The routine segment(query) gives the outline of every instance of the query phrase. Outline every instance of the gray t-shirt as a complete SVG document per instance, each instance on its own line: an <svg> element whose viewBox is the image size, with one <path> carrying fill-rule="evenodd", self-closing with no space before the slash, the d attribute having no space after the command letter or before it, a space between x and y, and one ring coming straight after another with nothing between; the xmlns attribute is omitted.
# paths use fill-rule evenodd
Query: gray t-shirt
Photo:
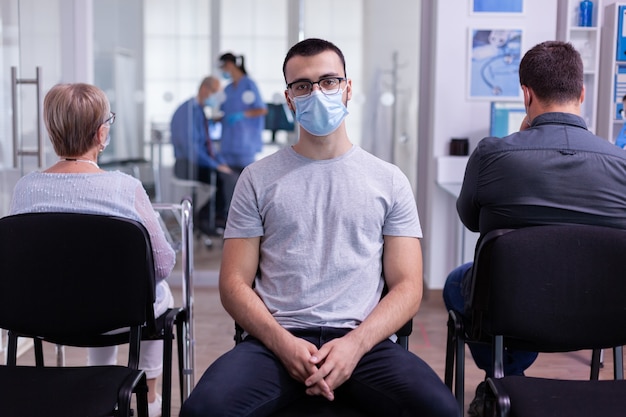
<svg viewBox="0 0 626 417"><path fill-rule="evenodd" d="M319 326L354 328L364 320L379 301L383 287L382 270L383 236L422 237L416 205L408 179L397 167L377 158L355 145L351 150L338 158L327 160L312 160L299 155L291 148L283 149L247 167L240 176L231 205L224 238L261 237L259 274L256 279L255 289L277 321L286 328L307 328Z"/></svg>

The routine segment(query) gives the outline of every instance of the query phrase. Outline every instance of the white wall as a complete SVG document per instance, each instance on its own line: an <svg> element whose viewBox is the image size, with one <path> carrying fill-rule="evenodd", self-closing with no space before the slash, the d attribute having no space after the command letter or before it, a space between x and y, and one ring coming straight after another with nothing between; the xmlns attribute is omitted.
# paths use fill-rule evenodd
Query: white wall
<svg viewBox="0 0 626 417"><path fill-rule="evenodd" d="M470 28L481 29L517 28L523 29L522 53L539 42L556 39L557 1L535 0L524 0L524 14L513 16L486 16L470 15L470 1L441 0L425 4L425 10L432 20L432 30L429 42L432 54L421 58L422 71L431 75L429 82L431 91L422 91L422 102L430 107L428 119L420 117L420 123L429 126L420 126L420 135L429 135L430 137L420 136L420 152L429 147L428 155L420 155L419 175L424 176L418 184L426 190L419 190L418 204L423 207L420 211L425 236L423 240L425 272L425 282L430 289L442 288L447 275L457 264L456 240L459 229L454 197L436 184L436 158L448 154L448 144L452 137L470 137L470 153L474 148L477 142L489 133L489 102L467 99L468 39Z"/></svg>
<svg viewBox="0 0 626 417"><path fill-rule="evenodd" d="M411 182L415 192L417 184L417 162L418 140L417 129L419 81L419 41L420 37L419 24L422 1L408 0L364 0L363 59L363 80L367 83L360 88L366 92L367 99L363 108L363 126L361 140L361 146L383 159L394 163L405 173ZM395 93L395 106L383 106L380 101L381 94ZM391 28L399 28L399 30L388 30Z"/></svg>

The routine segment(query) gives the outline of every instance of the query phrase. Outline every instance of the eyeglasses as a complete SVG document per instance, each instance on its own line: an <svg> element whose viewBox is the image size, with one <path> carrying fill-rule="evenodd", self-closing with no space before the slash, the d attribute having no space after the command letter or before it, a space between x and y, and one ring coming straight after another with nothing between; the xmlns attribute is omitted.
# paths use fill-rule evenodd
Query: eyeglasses
<svg viewBox="0 0 626 417"><path fill-rule="evenodd" d="M295 97L305 97L310 95L313 90L313 85L317 84L324 95L332 95L338 93L340 89L342 81L346 81L346 78L340 77L324 77L315 82L308 80L298 80L288 84L286 88L291 89Z"/></svg>
<svg viewBox="0 0 626 417"><path fill-rule="evenodd" d="M115 123L116 114L114 112L110 112L110 116L102 123L104 124L108 124L109 126Z"/></svg>

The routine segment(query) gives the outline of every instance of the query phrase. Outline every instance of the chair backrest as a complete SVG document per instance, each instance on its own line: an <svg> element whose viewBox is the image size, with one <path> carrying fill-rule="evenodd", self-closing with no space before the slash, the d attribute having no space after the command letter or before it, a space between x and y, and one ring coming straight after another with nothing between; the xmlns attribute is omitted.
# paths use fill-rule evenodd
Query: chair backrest
<svg viewBox="0 0 626 417"><path fill-rule="evenodd" d="M69 213L32 213L9 216L0 219L0 327L25 336L37 336L52 340L70 340L75 341L115 329L141 325L154 321L153 304L155 296L154 266L149 236L142 224L129 219L100 215Z"/></svg>
<svg viewBox="0 0 626 417"><path fill-rule="evenodd" d="M532 226L514 230L498 230L486 235L477 249L474 268L471 308L473 317L471 326L473 336L502 335L507 345L534 351L552 352L607 348L626 344L624 325L626 321L626 263L623 258L626 253L626 231L598 226L578 225Z"/></svg>

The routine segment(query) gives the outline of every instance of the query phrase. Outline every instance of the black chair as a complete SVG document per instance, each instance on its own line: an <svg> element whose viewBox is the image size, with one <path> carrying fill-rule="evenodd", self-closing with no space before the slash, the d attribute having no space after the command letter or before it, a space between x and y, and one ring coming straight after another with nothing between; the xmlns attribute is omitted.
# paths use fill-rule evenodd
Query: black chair
<svg viewBox="0 0 626 417"><path fill-rule="evenodd" d="M293 404L272 415L272 417L341 417L367 417L369 415L355 409L353 404L343 401L339 398L332 402L320 397L307 396L301 401ZM395 333L397 338L395 342L408 350L409 337L412 332L412 325L413 321L411 319ZM235 322L235 334L234 339L236 344L243 340L244 330Z"/></svg>
<svg viewBox="0 0 626 417"><path fill-rule="evenodd" d="M192 313L191 308L190 283L183 276L183 283L188 300L182 307L174 307L167 310L153 321L142 327L141 340L163 340L163 345L162 402L162 417L170 417L172 400L172 372L174 331L176 331L180 399L181 403L187 398L193 386L192 375L193 360L191 351L193 347L190 340ZM159 213L162 223L167 214L177 217L174 228L179 228L175 237L171 236L168 225L162 224L163 229L168 233L172 246L181 251L181 260L183 264L183 274L190 274L189 263L192 249L191 230L192 226L191 217L192 208L190 200L183 200L182 204L156 204L152 207ZM95 342L99 345L118 345L127 343L128 334L123 332L101 337ZM41 340L35 340L35 349L40 361L44 361L41 356ZM98 222L99 218L94 216L93 221Z"/></svg>
<svg viewBox="0 0 626 417"><path fill-rule="evenodd" d="M144 372L138 369L141 329L146 323L154 322L154 269L149 238L142 226L134 221L120 218L82 214L53 213L11 215L0 220L0 327L8 330L7 366L0 366L0 415L13 417L46 415L72 417L97 416L131 416L131 393L136 392L138 416L148 416L146 376ZM72 346L89 346L105 332L128 327L126 339L129 349L127 366L44 367L40 346L41 338ZM36 366L16 366L18 337L36 338Z"/></svg>
<svg viewBox="0 0 626 417"><path fill-rule="evenodd" d="M531 291L535 289L531 283L535 281L543 285L554 281L566 284L573 278L595 280L606 275L605 268L582 268L574 272L571 265L579 263L590 266L609 260L606 256L599 258L594 251L587 251L587 245L596 244L596 237L588 243L580 244L581 240L598 229L603 232L606 228L580 225L560 225L531 227L520 229L501 229L490 232L483 237L477 246L472 274L471 300L469 306L472 318L470 323L465 323L460 313L453 310L449 311L447 343L444 382L455 394L460 410L464 410L464 372L465 342L494 344L494 339L490 327L493 320L498 318L491 308L493 300L503 301L511 306L521 303L527 306L533 306L539 311L544 307ZM499 341L506 347L520 350L539 351L541 347L528 340L507 337ZM597 380L601 364L600 357L601 349L594 349L590 363L590 380ZM498 373L502 368L502 353L498 351L499 356L494 354L494 368ZM516 275L526 280L518 284L522 287L509 287L508 283ZM510 245L512 253L503 253L502 247L506 243ZM612 233L625 233L618 230L608 229ZM515 265L510 257L515 255ZM492 279L498 286L492 286ZM615 267L608 262L606 266Z"/></svg>
<svg viewBox="0 0 626 417"><path fill-rule="evenodd" d="M621 416L626 414L626 384L623 380L622 345L626 344L624 325L626 321L626 269L622 257L626 248L626 231L598 226L560 225L530 227L499 234L482 252L489 252L489 261L480 265L474 286L474 296L472 332L490 337L494 347L494 377L487 380L492 400L487 402L487 416L495 408L497 415L521 417L542 415L557 416ZM601 349L613 348L616 379L611 381L581 380L576 381L541 378L504 376L503 365L504 346L514 345L526 350L545 352L563 352L591 349L597 352Z"/></svg>

